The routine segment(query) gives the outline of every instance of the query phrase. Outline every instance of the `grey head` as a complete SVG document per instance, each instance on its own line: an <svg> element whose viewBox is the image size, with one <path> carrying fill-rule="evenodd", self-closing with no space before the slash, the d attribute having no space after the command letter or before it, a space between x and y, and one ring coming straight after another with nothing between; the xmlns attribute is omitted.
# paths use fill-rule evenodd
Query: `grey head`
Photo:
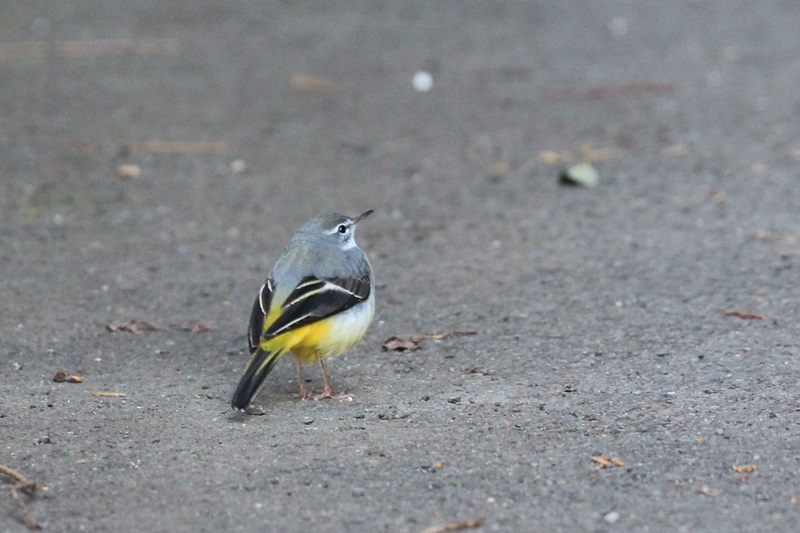
<svg viewBox="0 0 800 533"><path fill-rule="evenodd" d="M341 249L346 250L356 247L355 237L354 236L356 224L374 212L369 210L353 217L336 213L324 214L311 219L298 229L292 239L293 242L306 241L323 241L337 244Z"/></svg>

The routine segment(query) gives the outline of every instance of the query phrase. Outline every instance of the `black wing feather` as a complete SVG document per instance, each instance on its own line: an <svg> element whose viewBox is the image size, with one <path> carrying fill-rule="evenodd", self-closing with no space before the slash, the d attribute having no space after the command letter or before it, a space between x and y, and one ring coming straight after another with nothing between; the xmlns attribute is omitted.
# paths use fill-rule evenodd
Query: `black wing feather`
<svg viewBox="0 0 800 533"><path fill-rule="evenodd" d="M288 297L282 313L277 319L263 334L261 338L266 339L318 321L351 308L369 297L371 290L371 286L369 273L365 273L361 278L330 278L320 279L312 276L303 279L298 286ZM319 293L309 295L307 294L319 289L327 283L332 283L344 290L327 290Z"/></svg>
<svg viewBox="0 0 800 533"><path fill-rule="evenodd" d="M248 341L250 353L254 353L258 346L263 332L265 318L270 306L273 293L271 280L267 280L262 287L259 294L256 298L252 309L248 331Z"/></svg>

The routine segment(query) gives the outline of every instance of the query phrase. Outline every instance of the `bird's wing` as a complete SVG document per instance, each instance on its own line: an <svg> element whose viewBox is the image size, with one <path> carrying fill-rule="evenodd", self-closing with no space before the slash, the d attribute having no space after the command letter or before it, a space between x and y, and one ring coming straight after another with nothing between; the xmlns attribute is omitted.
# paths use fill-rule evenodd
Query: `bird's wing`
<svg viewBox="0 0 800 533"><path fill-rule="evenodd" d="M371 291L371 281L369 272L360 277L356 278L318 278L314 276L305 277L298 284L282 305L282 311L275 321L268 326L261 336L261 340L275 337L288 331L310 324L346 310L367 299Z"/></svg>
<svg viewBox="0 0 800 533"><path fill-rule="evenodd" d="M265 319L270 307L274 288L271 279L267 279L255 300L251 314L248 331L248 342L251 355L255 352L259 344L260 339L263 332Z"/></svg>

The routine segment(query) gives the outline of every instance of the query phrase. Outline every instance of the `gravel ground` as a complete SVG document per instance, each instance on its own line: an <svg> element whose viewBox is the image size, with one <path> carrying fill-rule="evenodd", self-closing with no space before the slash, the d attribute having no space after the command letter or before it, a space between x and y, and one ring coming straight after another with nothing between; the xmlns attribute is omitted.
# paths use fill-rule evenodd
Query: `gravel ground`
<svg viewBox="0 0 800 533"><path fill-rule="evenodd" d="M800 255L800 11L794 1L488 2L437 2L3 2L0 6L0 411L0 461L49 489L28 500L29 515L48 531L290 531L409 532L464 521L476 531L795 531L800 507L800 340L798 280ZM232 413L229 398L248 359L245 335L252 298L295 227L317 213L333 210L353 214L372 208L376 212L359 227L359 243L370 257L378 280L376 320L362 344L328 365L335 386L352 394L352 400L300 401L292 361L279 364L258 397L263 416ZM560 168L590 159L601 177L595 189L558 184ZM382 351L386 338L474 331L424 341L416 351ZM23 516L9 495L0 499L0 531L25 531ZM80 384L52 382L59 368L84 378ZM415 72L431 74L430 91L414 90ZM310 367L311 386L320 389L319 371ZM611 458L605 469L592 458Z"/></svg>

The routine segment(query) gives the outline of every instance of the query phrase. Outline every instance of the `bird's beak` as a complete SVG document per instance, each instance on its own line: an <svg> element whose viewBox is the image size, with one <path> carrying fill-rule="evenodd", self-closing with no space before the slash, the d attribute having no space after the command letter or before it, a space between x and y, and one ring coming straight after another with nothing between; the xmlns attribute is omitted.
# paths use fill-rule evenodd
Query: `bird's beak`
<svg viewBox="0 0 800 533"><path fill-rule="evenodd" d="M368 216L374 212L375 211L371 209L364 212L357 216L353 219L353 223L356 224L360 221Z"/></svg>

